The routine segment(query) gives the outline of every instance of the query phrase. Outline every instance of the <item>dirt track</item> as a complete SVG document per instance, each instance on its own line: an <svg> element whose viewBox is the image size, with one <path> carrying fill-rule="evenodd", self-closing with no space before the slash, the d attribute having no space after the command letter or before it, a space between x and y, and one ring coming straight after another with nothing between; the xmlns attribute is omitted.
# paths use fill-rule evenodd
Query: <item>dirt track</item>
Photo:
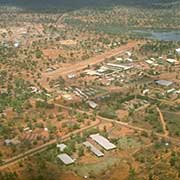
<svg viewBox="0 0 180 180"><path fill-rule="evenodd" d="M146 129L142 128L132 125L129 124L124 122L112 119L105 118L100 116L97 116L97 119L99 119L92 124L91 125L78 130L66 135L67 136L62 137L62 141L63 139L64 141L68 138L73 134L76 134L84 131L85 130L89 129L93 127L96 127L100 122L105 121L115 123L121 125L121 126L129 128L140 132L147 132L148 134L152 134L153 131L151 130ZM15 157L8 160L6 160L4 165L0 166L0 171L2 171L5 169L18 162L25 159L26 157L35 155L36 154L42 151L46 150L46 149L49 145L57 143L56 142L56 140L53 140L49 142L48 143L38 147L34 149L32 149ZM170 135L163 134L155 133L153 134L160 138L165 138L178 146L180 146L180 142L179 138L175 138L168 136ZM73 108L58 104L54 104L57 106L59 106L66 109L73 110L71 109ZM91 113L80 110L75 110L81 113L86 113L90 115L92 115Z"/></svg>
<svg viewBox="0 0 180 180"><path fill-rule="evenodd" d="M166 136L170 135L169 134L168 129L167 131L167 126L162 113L160 109L159 108L158 106L157 108L156 108L159 114L161 123L163 128L164 134Z"/></svg>
<svg viewBox="0 0 180 180"><path fill-rule="evenodd" d="M57 143L57 139L53 139L55 140L52 140L42 145L35 148L29 150L16 156L15 156L12 158L5 160L3 165L0 166L0 172L9 167L12 166L12 165L24 160L26 158L34 155L46 150L49 146L54 144ZM72 132L62 137L61 136L61 140L62 142L66 140L73 135L78 134L93 127L96 127L100 122L100 121L98 118L96 121L92 122L92 124L88 126L82 128Z"/></svg>
<svg viewBox="0 0 180 180"><path fill-rule="evenodd" d="M46 90L50 91L53 89L50 89L48 84L47 79L48 78L51 80L55 79L60 76L65 76L69 74L77 72L84 69L88 67L88 65L92 66L93 65L98 64L104 61L106 60L104 59L110 58L114 56L119 55L125 52L126 51L130 50L138 45L138 42L133 42L135 41L131 42L118 48L111 50L102 54L91 58L87 60L78 62L74 64L63 67L56 70L52 72L44 73L42 73L42 77L39 81L39 82Z"/></svg>

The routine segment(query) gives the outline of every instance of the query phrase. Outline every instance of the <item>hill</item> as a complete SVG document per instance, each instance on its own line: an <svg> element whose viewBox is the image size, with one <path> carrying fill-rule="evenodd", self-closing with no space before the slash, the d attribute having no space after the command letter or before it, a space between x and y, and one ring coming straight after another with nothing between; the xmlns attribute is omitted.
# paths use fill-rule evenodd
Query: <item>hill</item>
<svg viewBox="0 0 180 180"><path fill-rule="evenodd" d="M41 9L74 9L88 7L95 7L99 8L104 7L108 7L116 5L136 6L159 8L163 8L176 7L180 5L179 1L175 0L171 0L169 3L169 0L125 0L127 1L121 0L74 0L43 0L39 1L35 0L0 0L0 6L13 6L21 8L34 10Z"/></svg>

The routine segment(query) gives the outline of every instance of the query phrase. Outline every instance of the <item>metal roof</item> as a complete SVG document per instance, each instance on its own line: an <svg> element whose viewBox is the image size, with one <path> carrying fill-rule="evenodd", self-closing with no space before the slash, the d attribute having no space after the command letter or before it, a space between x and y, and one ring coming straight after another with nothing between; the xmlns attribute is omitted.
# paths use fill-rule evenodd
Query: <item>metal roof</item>
<svg viewBox="0 0 180 180"><path fill-rule="evenodd" d="M169 86L173 84L173 82L165 80L156 80L158 81L154 81L158 84L164 86Z"/></svg>
<svg viewBox="0 0 180 180"><path fill-rule="evenodd" d="M91 100L87 101L88 105L92 108L95 109L98 105L93 101L89 101Z"/></svg>
<svg viewBox="0 0 180 180"><path fill-rule="evenodd" d="M103 147L104 149L109 150L116 148L116 146L109 141L109 140L102 136L98 134L92 134L94 135L90 135L90 139L91 138L97 143Z"/></svg>
<svg viewBox="0 0 180 180"><path fill-rule="evenodd" d="M69 155L64 153L65 154L61 154L57 156L64 164L68 165L74 163L75 159L74 161Z"/></svg>
<svg viewBox="0 0 180 180"><path fill-rule="evenodd" d="M95 155L99 157L104 156L104 154L92 144L89 142L87 141L83 143L87 148L91 148L90 149Z"/></svg>

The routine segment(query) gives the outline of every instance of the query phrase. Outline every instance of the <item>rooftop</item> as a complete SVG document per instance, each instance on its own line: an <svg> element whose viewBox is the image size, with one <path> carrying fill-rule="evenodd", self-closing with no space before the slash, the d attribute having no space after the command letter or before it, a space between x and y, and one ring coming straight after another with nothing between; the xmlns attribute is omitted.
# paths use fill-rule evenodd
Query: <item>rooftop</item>
<svg viewBox="0 0 180 180"><path fill-rule="evenodd" d="M91 148L90 149L95 155L99 157L104 156L104 154L92 144L89 142L87 141L83 143L87 148Z"/></svg>
<svg viewBox="0 0 180 180"><path fill-rule="evenodd" d="M177 47L176 52L180 53L180 48L178 48Z"/></svg>
<svg viewBox="0 0 180 180"><path fill-rule="evenodd" d="M165 86L169 86L173 84L173 82L165 80L156 80L155 82L160 85Z"/></svg>
<svg viewBox="0 0 180 180"><path fill-rule="evenodd" d="M64 164L68 165L74 163L75 159L74 161L69 155L64 153L65 154L61 154L57 156Z"/></svg>
<svg viewBox="0 0 180 180"><path fill-rule="evenodd" d="M98 105L93 101L87 101L88 105L92 108L95 109Z"/></svg>
<svg viewBox="0 0 180 180"><path fill-rule="evenodd" d="M56 147L60 149L61 152L64 151L64 150L67 146L64 144L57 144Z"/></svg>
<svg viewBox="0 0 180 180"><path fill-rule="evenodd" d="M109 150L116 148L116 146L109 141L109 140L102 136L98 134L92 134L94 135L90 135L90 139L91 138L97 143L103 147L104 149Z"/></svg>
<svg viewBox="0 0 180 180"><path fill-rule="evenodd" d="M128 70L134 67L131 65L132 66L126 65L119 64L107 63L107 65L112 67L121 68L125 70Z"/></svg>

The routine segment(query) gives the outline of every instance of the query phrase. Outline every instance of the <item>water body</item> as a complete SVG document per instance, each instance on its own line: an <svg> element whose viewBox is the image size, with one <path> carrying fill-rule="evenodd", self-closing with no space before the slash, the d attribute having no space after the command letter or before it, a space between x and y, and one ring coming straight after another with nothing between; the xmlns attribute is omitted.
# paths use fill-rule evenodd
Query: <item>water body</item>
<svg viewBox="0 0 180 180"><path fill-rule="evenodd" d="M144 37L148 37L152 39L163 41L180 41L180 30L174 31L158 31L142 30L133 30L133 33L137 33L139 35Z"/></svg>

